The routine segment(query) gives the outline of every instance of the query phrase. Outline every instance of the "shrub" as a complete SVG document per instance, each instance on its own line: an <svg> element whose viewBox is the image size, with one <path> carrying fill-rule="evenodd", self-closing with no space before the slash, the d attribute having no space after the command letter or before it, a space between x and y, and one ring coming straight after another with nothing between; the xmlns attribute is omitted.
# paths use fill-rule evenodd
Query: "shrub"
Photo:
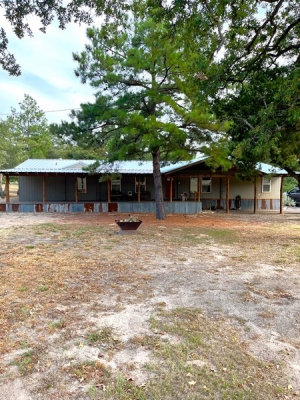
<svg viewBox="0 0 300 400"><path fill-rule="evenodd" d="M296 203L295 202L292 198L287 195L287 193L284 193L283 196L283 203L285 206L294 207L295 207Z"/></svg>

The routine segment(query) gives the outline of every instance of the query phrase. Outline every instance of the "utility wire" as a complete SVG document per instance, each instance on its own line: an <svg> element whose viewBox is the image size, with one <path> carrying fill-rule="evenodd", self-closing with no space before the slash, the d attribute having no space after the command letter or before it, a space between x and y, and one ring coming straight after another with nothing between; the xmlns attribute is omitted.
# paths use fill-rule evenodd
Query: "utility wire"
<svg viewBox="0 0 300 400"><path fill-rule="evenodd" d="M73 108L72 109L68 109L54 110L50 110L46 111L40 110L44 113L61 112L65 111L80 110L80 108ZM12 113L0 113L0 116L8 116L13 115ZM16 115L22 114L21 111L20 113L16 113Z"/></svg>

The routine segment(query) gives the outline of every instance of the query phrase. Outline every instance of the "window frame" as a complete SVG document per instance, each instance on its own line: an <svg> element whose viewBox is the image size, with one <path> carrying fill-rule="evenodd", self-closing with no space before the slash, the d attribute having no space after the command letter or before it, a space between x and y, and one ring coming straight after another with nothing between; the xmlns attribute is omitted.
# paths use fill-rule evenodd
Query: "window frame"
<svg viewBox="0 0 300 400"><path fill-rule="evenodd" d="M87 177L85 176L83 177L77 177L77 191L80 193L85 193L83 194L87 193Z"/></svg>
<svg viewBox="0 0 300 400"><path fill-rule="evenodd" d="M271 178L269 178L265 176L262 177L261 189L262 193L271 193ZM266 185L267 186L269 187L269 190L265 190ZM269 182L266 182L267 181Z"/></svg>
<svg viewBox="0 0 300 400"><path fill-rule="evenodd" d="M121 177L117 177L116 179L112 179L110 182L111 190L111 192L115 191L121 193Z"/></svg>
<svg viewBox="0 0 300 400"><path fill-rule="evenodd" d="M212 193L212 178L210 177L202 177L201 180L201 193ZM203 190L204 186L203 184L203 180L207 180L211 183L208 185L204 185L209 187L209 190L205 191Z"/></svg>

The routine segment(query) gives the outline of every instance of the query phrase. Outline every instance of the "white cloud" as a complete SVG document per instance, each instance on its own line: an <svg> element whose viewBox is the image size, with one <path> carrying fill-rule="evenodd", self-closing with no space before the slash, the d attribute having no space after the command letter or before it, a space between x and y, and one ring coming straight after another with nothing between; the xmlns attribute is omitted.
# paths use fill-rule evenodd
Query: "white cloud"
<svg viewBox="0 0 300 400"><path fill-rule="evenodd" d="M34 33L34 38L26 37L19 39L14 35L6 19L0 15L0 25L8 32L9 50L14 54L22 69L22 75L18 77L9 76L7 72L0 69L0 118L5 118L5 114L9 114L12 107L19 109L18 103L22 102L26 93L36 100L40 108L46 111L61 110L78 108L82 103L94 100L94 89L87 85L83 85L75 75L74 70L77 66L72 57L73 52L79 52L84 50L84 46L87 42L86 33L86 26L81 26L74 24L70 24L63 31L53 24L46 29L48 33L44 34L38 30L39 24L36 18L30 19L30 25ZM47 112L46 116L49 122L54 122L58 123L62 120L67 120L70 111L59 112Z"/></svg>

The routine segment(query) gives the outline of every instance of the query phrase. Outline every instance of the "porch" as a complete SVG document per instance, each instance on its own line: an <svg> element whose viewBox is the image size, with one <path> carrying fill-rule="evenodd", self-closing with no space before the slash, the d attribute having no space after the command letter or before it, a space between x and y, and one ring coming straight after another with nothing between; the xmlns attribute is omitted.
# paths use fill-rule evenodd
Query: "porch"
<svg viewBox="0 0 300 400"><path fill-rule="evenodd" d="M5 185L6 198L0 201L0 212L56 212L61 213L90 212L99 213L103 212L138 213L156 213L156 205L154 197L155 189L151 162L139 162L135 161L121 162L109 169L109 176L104 175L105 171L100 170L95 174L88 174L84 169L87 162L70 160L28 160L19 166L11 170L1 171L6 178ZM210 167L206 165L203 159L186 162L180 162L162 167L162 189L166 213L174 214L196 214L206 210L222 210L228 213L232 210L240 209L244 211L260 211L277 210L282 213L282 185L284 173L280 171L275 173L264 165L252 181L245 181L237 178L235 168L225 172L220 168L213 171ZM18 192L20 198L13 198L10 188L10 179L13 175L17 177L19 185Z"/></svg>

